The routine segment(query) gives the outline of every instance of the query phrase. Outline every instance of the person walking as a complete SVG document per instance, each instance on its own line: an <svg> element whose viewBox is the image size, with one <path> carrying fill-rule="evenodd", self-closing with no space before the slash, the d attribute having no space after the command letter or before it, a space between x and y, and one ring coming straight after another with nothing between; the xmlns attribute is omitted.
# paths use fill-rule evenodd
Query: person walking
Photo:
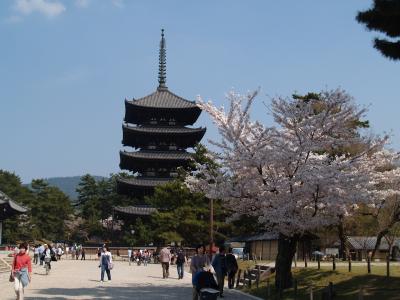
<svg viewBox="0 0 400 300"><path fill-rule="evenodd" d="M106 271L107 275L108 281L111 281L111 273L110 271L113 267L112 257L111 252L110 252L108 247L106 246L104 246L101 253L100 259L100 263L99 267L101 268L101 282L104 282L104 274Z"/></svg>
<svg viewBox="0 0 400 300"><path fill-rule="evenodd" d="M44 263L44 267L48 266L49 270L51 270L52 251L48 244L44 244L44 250L42 255L43 257Z"/></svg>
<svg viewBox="0 0 400 300"><path fill-rule="evenodd" d="M85 248L82 247L81 250L81 260L85 260Z"/></svg>
<svg viewBox="0 0 400 300"><path fill-rule="evenodd" d="M163 273L163 277L164 279L169 277L169 266L171 258L171 254L169 249L166 247L165 247L161 249L160 254L160 259L162 267Z"/></svg>
<svg viewBox="0 0 400 300"><path fill-rule="evenodd" d="M223 294L224 283L225 277L227 273L226 259L225 252L225 248L226 247L223 246L219 247L219 252L214 258L212 262L212 265L216 273L217 277L217 281L221 298L224 297Z"/></svg>
<svg viewBox="0 0 400 300"><path fill-rule="evenodd" d="M143 254L143 262L144 266L147 266L149 258L149 253L147 249L146 248Z"/></svg>
<svg viewBox="0 0 400 300"><path fill-rule="evenodd" d="M78 260L80 255L81 250L81 246L77 246L76 248L75 255L76 260Z"/></svg>
<svg viewBox="0 0 400 300"><path fill-rule="evenodd" d="M39 260L39 245L35 245L34 250L34 260L33 262L36 266Z"/></svg>
<svg viewBox="0 0 400 300"><path fill-rule="evenodd" d="M203 245L198 245L196 248L196 255L192 257L190 266L190 270L192 274L192 284L194 278L197 273L203 271L204 268L210 265L210 262L208 257L205 252L206 252L205 246ZM194 300L198 300L199 296L195 285L193 285L192 298Z"/></svg>
<svg viewBox="0 0 400 300"><path fill-rule="evenodd" d="M132 250L130 247L128 250L128 257L129 265L131 265L132 257Z"/></svg>
<svg viewBox="0 0 400 300"><path fill-rule="evenodd" d="M187 261L186 256L183 250L184 249L179 249L177 254L176 261L178 275L178 279L183 279L184 273L184 264L187 264Z"/></svg>
<svg viewBox="0 0 400 300"><path fill-rule="evenodd" d="M32 268L31 258L28 254L28 247L27 243L23 243L19 245L19 250L18 254L14 256L11 274L10 281L14 280L14 289L18 300L24 300L24 289L28 284L31 280Z"/></svg>
<svg viewBox="0 0 400 300"><path fill-rule="evenodd" d="M41 244L38 249L39 255L40 266L42 266L44 261L44 256L43 251L44 253L45 248L43 244Z"/></svg>
<svg viewBox="0 0 400 300"><path fill-rule="evenodd" d="M231 289L234 287L235 276L238 270L238 266L236 258L232 253L232 248L229 248L229 252L226 256L227 275L228 277L228 288Z"/></svg>

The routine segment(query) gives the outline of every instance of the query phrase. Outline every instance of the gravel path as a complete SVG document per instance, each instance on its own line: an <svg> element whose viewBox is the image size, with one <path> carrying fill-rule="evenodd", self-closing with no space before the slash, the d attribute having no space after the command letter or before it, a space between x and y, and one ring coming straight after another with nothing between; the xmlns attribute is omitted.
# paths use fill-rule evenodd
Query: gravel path
<svg viewBox="0 0 400 300"><path fill-rule="evenodd" d="M167 279L162 279L162 273L161 266L150 264L146 267L133 265L131 266L126 262L115 262L115 267L112 271L112 281L108 282L100 283L100 270L96 261L83 261L63 260L52 264L52 269L50 274L46 276L45 271L43 267L35 266L33 272L33 278L31 283L26 290L25 299L138 299L142 300L155 299L191 299L192 288L191 283L191 274L185 273L184 280L177 280L176 266L171 266L170 272L171 276ZM8 274L2 274L0 277L0 299L4 300L15 299L12 283L8 282ZM226 290L225 295L225 299L244 300L253 298L232 290Z"/></svg>

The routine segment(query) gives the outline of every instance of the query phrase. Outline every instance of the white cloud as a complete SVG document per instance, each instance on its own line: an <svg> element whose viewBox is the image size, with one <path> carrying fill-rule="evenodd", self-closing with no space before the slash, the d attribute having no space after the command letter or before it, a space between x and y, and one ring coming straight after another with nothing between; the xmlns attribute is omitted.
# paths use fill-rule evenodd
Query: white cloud
<svg viewBox="0 0 400 300"><path fill-rule="evenodd" d="M75 0L75 5L78 7L84 8L89 6L90 2L90 0Z"/></svg>
<svg viewBox="0 0 400 300"><path fill-rule="evenodd" d="M41 13L49 17L54 17L64 12L66 8L62 3L57 0L16 0L15 7L16 11L24 15L28 15L37 12Z"/></svg>

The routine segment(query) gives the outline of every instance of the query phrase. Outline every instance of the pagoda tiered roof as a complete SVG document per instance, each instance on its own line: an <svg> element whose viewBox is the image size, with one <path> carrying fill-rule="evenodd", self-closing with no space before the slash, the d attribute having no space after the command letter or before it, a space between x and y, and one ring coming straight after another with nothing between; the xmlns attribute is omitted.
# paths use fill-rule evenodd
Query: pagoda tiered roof
<svg viewBox="0 0 400 300"><path fill-rule="evenodd" d="M142 215L140 216L150 215L158 211L157 210L157 209L152 207L138 206L128 206L124 207L120 206L116 206L112 208L117 212L118 212L131 215Z"/></svg>
<svg viewBox="0 0 400 300"><path fill-rule="evenodd" d="M194 124L201 113L200 107L193 101L186 100L170 91L166 85L166 46L163 29L162 31L160 45L158 80L159 84L155 92L139 99L125 100L125 111L122 145L135 148L136 152L120 151L120 168L137 174L137 177L129 179L119 178L117 182L118 193L125 194L136 197L153 194L155 186L161 185L174 179L177 175L177 167L187 167L193 158L193 154L186 151L187 148L191 148L201 141L205 133L206 128L189 128L185 126Z"/></svg>
<svg viewBox="0 0 400 300"><path fill-rule="evenodd" d="M201 109L197 106L195 102L189 101L179 97L174 94L167 89L163 90L157 89L157 91L146 97L136 100L129 101L125 99L125 116L124 121L128 123L137 124L145 124L152 118L165 118L168 120L172 118L176 121L177 124L187 125L191 125L195 123L201 112Z"/></svg>
<svg viewBox="0 0 400 300"><path fill-rule="evenodd" d="M172 109L200 109L194 101L190 101L178 96L170 91L166 88L158 88L155 92L149 95L136 100L134 99L131 101L126 101L130 104L136 106L155 108Z"/></svg>
<svg viewBox="0 0 400 300"><path fill-rule="evenodd" d="M172 181L172 178L139 178L118 178L117 183L117 189L118 193L127 195L138 196L149 195L153 193L156 186L162 185Z"/></svg>
<svg viewBox="0 0 400 300"><path fill-rule="evenodd" d="M129 146L138 148L142 148L152 142L157 143L164 143L169 144L172 142L181 148L185 148L192 147L200 141L206 132L206 128L192 128L173 126L133 126L123 125L123 138L122 142L124 146Z"/></svg>
<svg viewBox="0 0 400 300"><path fill-rule="evenodd" d="M123 169L135 172L141 172L148 168L156 168L161 166L168 169L175 168L179 166L186 166L192 158L192 154L185 151L161 151L141 150L136 152L132 152L120 151L120 168Z"/></svg>
<svg viewBox="0 0 400 300"><path fill-rule="evenodd" d="M120 154L124 157L129 157L133 159L144 160L153 160L174 161L179 160L186 161L192 159L192 154L185 151L159 151L145 150L141 150L136 152L132 152L120 151Z"/></svg>

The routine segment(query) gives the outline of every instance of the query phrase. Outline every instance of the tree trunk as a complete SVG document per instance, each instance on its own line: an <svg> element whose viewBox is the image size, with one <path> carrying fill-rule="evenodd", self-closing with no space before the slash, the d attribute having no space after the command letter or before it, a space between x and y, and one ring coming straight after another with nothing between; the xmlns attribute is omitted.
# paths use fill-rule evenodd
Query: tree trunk
<svg viewBox="0 0 400 300"><path fill-rule="evenodd" d="M382 238L388 233L388 229L385 229L383 230L378 233L376 243L374 248L372 252L371 259L374 259L375 254L379 247L381 243Z"/></svg>
<svg viewBox="0 0 400 300"><path fill-rule="evenodd" d="M284 235L280 234L278 242L278 252L276 260L276 271L275 286L278 290L292 287L293 279L291 269L292 262L296 249L297 243L299 238L297 235L292 237L288 237Z"/></svg>
<svg viewBox="0 0 400 300"><path fill-rule="evenodd" d="M338 226L338 233L340 241L340 252L339 254L341 258L345 260L348 252L347 245L347 239L344 228L343 220L341 217Z"/></svg>

